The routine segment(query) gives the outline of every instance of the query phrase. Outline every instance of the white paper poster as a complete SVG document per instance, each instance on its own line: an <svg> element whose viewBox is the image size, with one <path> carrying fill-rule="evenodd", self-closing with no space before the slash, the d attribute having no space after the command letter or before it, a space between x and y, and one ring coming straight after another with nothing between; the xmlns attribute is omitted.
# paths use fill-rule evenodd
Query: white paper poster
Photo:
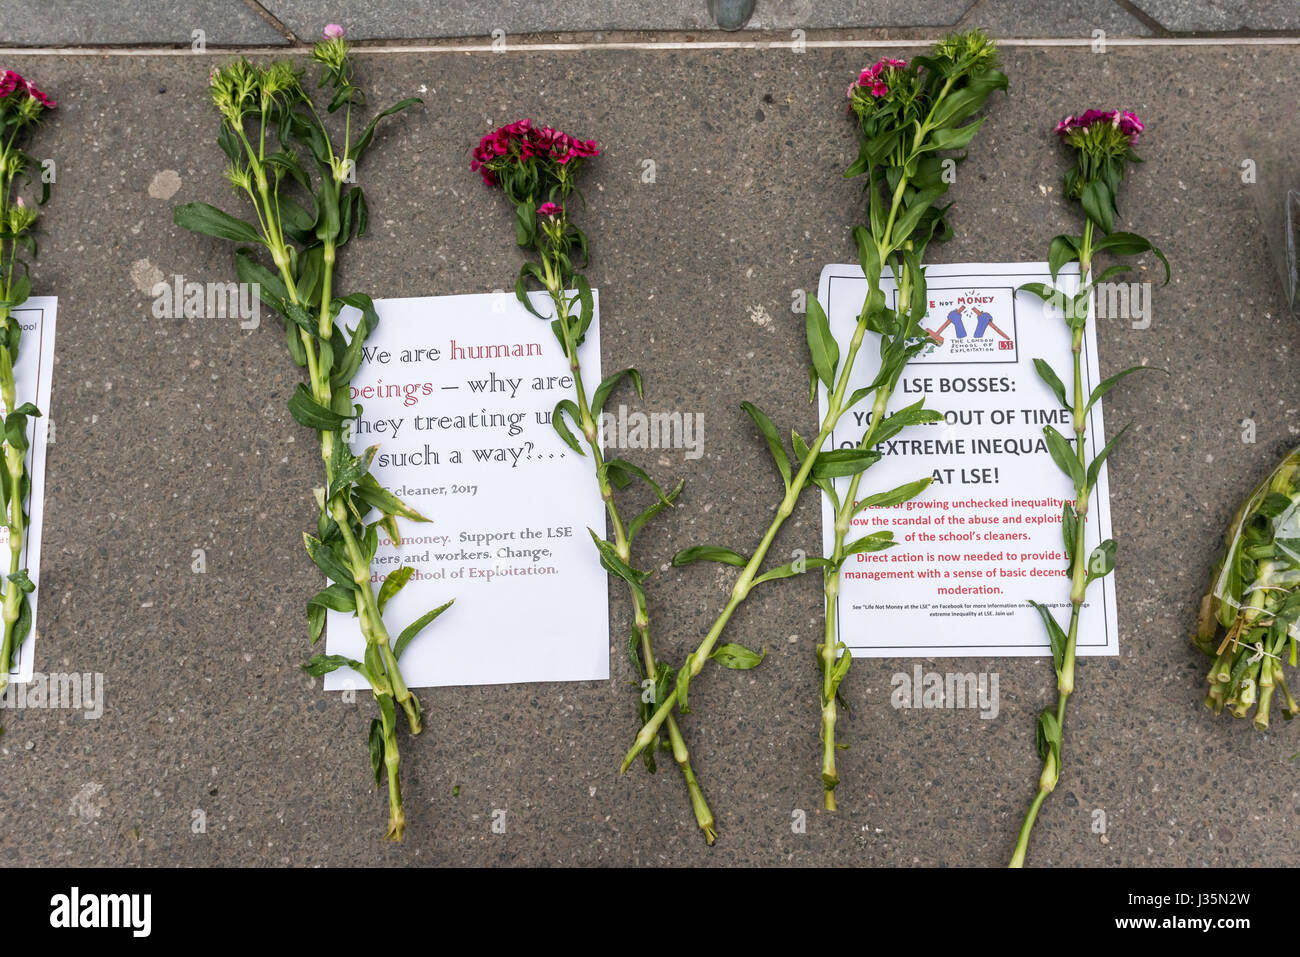
<svg viewBox="0 0 1300 957"><path fill-rule="evenodd" d="M20 649L10 679L17 683L30 681L33 676L35 644L39 625L38 606L40 595L40 557L43 522L45 472L48 441L50 400L57 304L57 296L34 296L12 311L22 330L18 362L15 368L16 397L19 404L32 401L43 415L29 419L29 438L31 445L28 464L31 481L28 532L20 567L26 567L31 581L38 587L29 596L33 619L32 629ZM0 561L5 575L9 568L9 529L7 524L0 524ZM0 399L0 406L7 416L8 410Z"/></svg>
<svg viewBox="0 0 1300 957"><path fill-rule="evenodd" d="M351 438L354 453L379 444L371 473L384 486L432 521L426 524L397 519L404 541L397 547L383 533L372 567L375 586L404 563L416 568L410 581L388 604L383 616L394 641L405 626L453 597L456 603L409 644L400 661L409 687L604 679L609 677L608 581L587 528L605 535L605 516L590 459L572 452L549 424L556 403L574 396L572 373L548 323L528 313L512 293L376 300L380 324L367 343L366 358L353 382L353 400L364 408ZM354 615L330 612L327 619L327 652L361 660L365 645ZM587 391L600 382L599 300L579 356ZM364 679L346 667L325 676L326 690L366 687ZM546 293L534 292L531 301L542 314L552 314ZM351 329L360 315L350 308L340 318Z"/></svg>
<svg viewBox="0 0 1300 957"><path fill-rule="evenodd" d="M1072 438L1071 418L1037 374L1032 360L1045 358L1068 384L1072 367L1069 328L1033 294L1015 292L1025 282L1051 283L1047 263L930 265L927 271L929 345L906 367L890 405L891 412L924 398L926 407L945 413L945 422L908 428L880 446L882 458L865 473L859 497L932 475L935 481L915 500L895 507L866 509L855 518L850 540L881 530L893 530L897 546L883 551L851 556L843 567L837 618L840 638L857 657L1047 656L1050 648L1042 620L1028 602L1032 599L1050 608L1064 628L1071 608L1060 520L1065 502L1074 500L1073 483L1054 465L1042 436L1046 424ZM845 352L866 294L866 281L858 265L829 265L822 272L818 291L835 337ZM1078 634L1078 655L1118 655L1114 573L1089 587ZM1111 535L1107 470L1103 467L1090 501L1086 537L1088 551ZM854 447L869 425L870 401L864 401L842 417L825 448ZM849 391L870 383L879 366L878 337L869 333L855 367ZM1094 322L1089 322L1084 343L1083 388L1089 393L1099 380ZM1086 447L1091 458L1105 446L1101 402L1087 416ZM826 551L832 547L834 514L823 495L823 532ZM1077 289L1077 269L1060 277L1059 289ZM881 286L893 305L896 287L888 278ZM850 479L837 479L837 491L845 495ZM828 396L822 387L819 407L825 416Z"/></svg>

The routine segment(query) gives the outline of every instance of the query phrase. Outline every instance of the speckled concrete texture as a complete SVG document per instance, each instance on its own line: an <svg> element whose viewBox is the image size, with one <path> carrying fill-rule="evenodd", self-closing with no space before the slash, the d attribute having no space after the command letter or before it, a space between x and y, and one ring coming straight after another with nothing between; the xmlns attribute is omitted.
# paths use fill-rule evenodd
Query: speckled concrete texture
<svg viewBox="0 0 1300 957"><path fill-rule="evenodd" d="M468 0L434 0L414 4L383 1L348 12L349 28L360 38L411 38L461 36L486 36L497 29L512 33L608 30L709 30L717 27L708 0L665 0L649 3L638 0L606 0L552 4L513 0L489 5ZM974 0L878 0L869 4L849 0L758 0L746 29L801 28L809 29L857 26L935 26L955 23L969 8ZM301 37L314 37L324 23L339 16L337 4L326 0L267 0L263 6Z"/></svg>
<svg viewBox="0 0 1300 957"><path fill-rule="evenodd" d="M189 46L197 42L215 45L270 45L284 43L285 39L261 13L236 0L144 0L140 2L99 2L95 0L42 0L34 4L25 0L0 0L0 22L5 26L0 45L43 46L94 44L159 44ZM195 36L195 30L203 31L201 37Z"/></svg>
<svg viewBox="0 0 1300 957"><path fill-rule="evenodd" d="M635 729L622 591L612 590L610 682L425 690L426 733L402 740L409 833L402 847L383 844L384 799L369 777L364 744L372 703L346 703L298 670L309 653L302 608L319 583L300 546L319 464L310 439L284 408L297 377L274 325L243 332L235 320L155 320L147 291L153 275L231 279L230 248L174 227L172 205L197 200L239 208L225 181L205 86L211 58L12 57L61 103L34 150L59 162L34 274L37 291L60 297L37 670L103 672L106 712L98 721L61 711L3 711L0 853L12 864L347 864L994 865L1005 863L1038 774L1032 729L1055 684L1046 660L961 659L922 665L1000 674L1001 712L893 710L889 678L912 660L858 660L847 681L838 815L819 812L817 640L822 609L818 582L793 580L758 592L735 617L730 638L773 653L751 673L710 668L694 684L684 730L720 828L716 848L704 847L675 770L616 772ZM1098 332L1104 374L1141 362L1171 370L1130 378L1107 398L1107 422L1133 427L1111 460L1121 656L1082 661L1066 734L1064 777L1036 827L1031 864L1215 866L1292 863L1300 803L1294 770L1300 730L1280 723L1266 736L1201 708L1204 662L1188 641L1201 591L1231 509L1300 435L1297 324L1283 309L1234 137L1242 127L1269 133L1300 67L1297 47L1008 50L1011 96L997 98L953 189L955 241L932 249L933 261L1040 260L1052 235L1078 225L1059 195L1064 160L1049 131L1060 115L1094 105L1132 107L1146 120L1145 160L1122 193L1123 220L1165 247L1175 280L1156 292L1150 329L1107 320ZM851 260L860 195L839 173L855 152L842 89L876 50L363 55L357 65L373 104L421 93L428 104L389 125L363 169L373 232L344 252L339 286L380 296L473 293L508 285L519 264L507 207L467 170L471 146L492 126L527 114L599 140L607 152L586 173L592 282L601 289L603 363L644 370L647 408L703 413L706 456L628 452L659 476L687 479L681 505L638 539L647 563L664 567L649 586L659 650L679 662L719 610L731 575L712 566L667 567L677 547L709 542L750 549L781 491L740 401L756 400L782 428L811 433L802 317L791 314L792 290L813 288L824 263ZM806 495L776 548L819 550L818 502ZM1255 419L1258 441L1243 445L1241 421ZM206 575L190 571L196 548L206 549ZM644 159L656 162L655 183L640 182ZM1092 832L1093 811L1105 811L1107 834Z"/></svg>
<svg viewBox="0 0 1300 957"><path fill-rule="evenodd" d="M1168 30L1187 32L1290 30L1300 29L1300 6L1292 0L1132 0L1133 5L1158 21Z"/></svg>
<svg viewBox="0 0 1300 957"><path fill-rule="evenodd" d="M24 0L0 0L0 21L7 25L0 45L33 46L124 44L189 46L197 29L209 45L279 45L289 38L310 42L329 21L341 22L354 40L423 40L492 36L502 30L508 43L512 36L577 32L587 35L619 31L715 32L719 26L709 0L568 0L564 3L543 3L527 0L487 4L466 0L377 0L344 8L333 0L159 0L126 4L71 0L44 0L35 8ZM743 27L746 31L843 30L867 31L897 39L919 29L983 26L999 37L1074 37L1102 30L1110 36L1300 31L1300 8L1291 0L875 0L758 0Z"/></svg>

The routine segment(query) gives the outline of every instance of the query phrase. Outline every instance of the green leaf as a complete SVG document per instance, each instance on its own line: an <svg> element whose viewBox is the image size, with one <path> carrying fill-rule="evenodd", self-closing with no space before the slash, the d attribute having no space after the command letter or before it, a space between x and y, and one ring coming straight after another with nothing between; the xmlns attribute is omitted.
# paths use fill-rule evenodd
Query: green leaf
<svg viewBox="0 0 1300 957"><path fill-rule="evenodd" d="M1055 672L1059 675L1063 666L1067 639L1065 634L1048 608L1033 601L1028 602L1034 607L1042 619L1048 634L1054 665Z"/></svg>
<svg viewBox="0 0 1300 957"><path fill-rule="evenodd" d="M1116 543L1111 539L1106 539L1089 554L1087 569L1087 581L1089 582L1103 578L1112 571L1115 565Z"/></svg>
<svg viewBox="0 0 1300 957"><path fill-rule="evenodd" d="M420 632L450 607L454 604L455 598L427 613L409 625L402 631L393 646L394 657L399 659L405 649Z"/></svg>
<svg viewBox="0 0 1300 957"><path fill-rule="evenodd" d="M529 312L537 318L545 320L551 318L541 313L533 304L528 292L526 281L527 277L532 276L539 282L544 283L544 275L536 262L526 261L522 264L516 280L515 289L517 299L525 308ZM559 330L559 323L557 319L552 325L552 329L556 331L556 338L563 346L564 340Z"/></svg>
<svg viewBox="0 0 1300 957"><path fill-rule="evenodd" d="M1133 366L1105 379L1092 391L1085 409L1085 413L1112 388L1123 378L1132 373L1145 370L1159 371L1168 374L1167 370L1144 366Z"/></svg>
<svg viewBox="0 0 1300 957"><path fill-rule="evenodd" d="M749 670L758 666L767 654L766 648L759 654L737 643L727 643L716 648L709 657L723 666L735 670Z"/></svg>
<svg viewBox="0 0 1300 957"><path fill-rule="evenodd" d="M1045 302L1052 302L1058 299L1060 294L1054 287L1038 282L1030 282L1017 287L1017 291L1024 291L1032 293Z"/></svg>
<svg viewBox="0 0 1300 957"><path fill-rule="evenodd" d="M765 413L751 402L746 401L741 403L741 407L748 413L758 427L766 442L783 479L785 487L788 491L791 484L791 468L789 459L776 428Z"/></svg>
<svg viewBox="0 0 1300 957"><path fill-rule="evenodd" d="M9 290L7 299L2 302L11 309L21 305L29 299L31 288L31 280L29 275L23 272L12 284Z"/></svg>
<svg viewBox="0 0 1300 957"><path fill-rule="evenodd" d="M936 129L932 131L923 149L938 150L951 150L962 149L967 146L984 122L984 117L976 121L957 128Z"/></svg>
<svg viewBox="0 0 1300 957"><path fill-rule="evenodd" d="M1062 735L1060 723L1054 711L1049 708L1041 712L1038 721L1036 732L1036 744L1038 753L1043 762L1048 759L1049 754L1054 758L1054 762L1058 769L1060 765L1060 753L1062 742Z"/></svg>
<svg viewBox="0 0 1300 957"><path fill-rule="evenodd" d="M16 572L7 576L7 580L19 587L23 593L29 594L35 591L36 585L31 581L27 568L22 568Z"/></svg>
<svg viewBox="0 0 1300 957"><path fill-rule="evenodd" d="M894 546L893 531L877 531L844 546L843 552L845 556L853 554L880 551Z"/></svg>
<svg viewBox="0 0 1300 957"><path fill-rule="evenodd" d="M350 333L351 337L341 359L336 366L330 378L331 386L336 389L349 384L359 369L364 357L364 346L366 339L364 323L359 323L357 329Z"/></svg>
<svg viewBox="0 0 1300 957"><path fill-rule="evenodd" d="M934 477L930 476L919 480L901 485L889 491L876 493L867 496L859 500L854 507L852 514L855 515L868 508L877 507L890 507L913 499L923 492L932 482Z"/></svg>
<svg viewBox="0 0 1300 957"><path fill-rule="evenodd" d="M1033 363L1040 378L1046 383L1056 396L1062 407L1068 409L1070 405L1066 396L1065 386L1050 365L1044 360L1040 358L1034 358Z"/></svg>
<svg viewBox="0 0 1300 957"><path fill-rule="evenodd" d="M678 672L675 687L675 694L679 711L684 714L689 713L688 696L689 685L691 678L691 670L694 658L694 653L687 655L685 663Z"/></svg>
<svg viewBox="0 0 1300 957"><path fill-rule="evenodd" d="M605 402L610 394L622 377L627 376L631 379L635 387L638 397L643 396L641 374L634 368L626 368L607 377L597 388L592 398L590 413L593 419L598 419L602 411ZM575 414L574 419L576 424L577 418Z"/></svg>
<svg viewBox="0 0 1300 957"><path fill-rule="evenodd" d="M1078 521L1077 514L1070 503L1066 502L1063 507L1062 520L1062 532L1067 562L1072 563L1074 558L1074 553L1078 532Z"/></svg>
<svg viewBox="0 0 1300 957"><path fill-rule="evenodd" d="M237 279L253 287L260 301L283 316L285 309L285 303L288 298L287 290L280 277L255 260L247 249L237 249L234 257Z"/></svg>
<svg viewBox="0 0 1300 957"><path fill-rule="evenodd" d="M880 258L880 249L871 232L864 227L858 226L851 231L858 246L859 254L859 261L870 286L881 273L882 266Z"/></svg>
<svg viewBox="0 0 1300 957"><path fill-rule="evenodd" d="M305 664L300 667L313 677L321 677L343 667L349 667L363 675L367 675L367 669L361 662L339 655L315 655Z"/></svg>
<svg viewBox="0 0 1300 957"><path fill-rule="evenodd" d="M349 157L357 161L370 146L374 136L376 126L380 120L417 104L422 104L422 100L417 97L409 97L398 101L375 115L366 126L349 152Z"/></svg>
<svg viewBox="0 0 1300 957"><path fill-rule="evenodd" d="M636 535L653 516L663 509L670 506L684 488L684 480L679 480L677 486L665 496L653 503L631 521L627 529L627 535L629 542L634 539Z"/></svg>
<svg viewBox="0 0 1300 957"><path fill-rule="evenodd" d="M714 546L695 546L681 550L674 555L671 563L675 566L681 566L700 561L713 561L735 566L742 567L748 563L748 559L739 553L726 548Z"/></svg>
<svg viewBox="0 0 1300 957"><path fill-rule="evenodd" d="M839 347L831 332L826 314L815 296L808 296L806 307L806 336L814 369L820 379L828 389L833 388L839 360Z"/></svg>
<svg viewBox="0 0 1300 957"><path fill-rule="evenodd" d="M626 582L639 592L643 583L649 574L634 568L618 555L617 551L613 545L596 534L594 530L588 528L589 533L600 554L602 566L608 571Z"/></svg>
<svg viewBox="0 0 1300 957"><path fill-rule="evenodd" d="M1049 425L1043 430L1050 454L1060 469L1073 480L1076 488L1082 486L1085 478L1083 467L1079 462L1073 446L1053 427Z"/></svg>
<svg viewBox="0 0 1300 957"><path fill-rule="evenodd" d="M294 419L304 426L322 432L335 432L352 416L343 416L317 403L304 384L299 382L288 403L289 410Z"/></svg>
<svg viewBox="0 0 1300 957"><path fill-rule="evenodd" d="M1090 489L1096 484L1102 465L1109 454L1111 449L1127 430L1130 425L1126 424L1106 445L1088 467L1087 472L1087 488Z"/></svg>
<svg viewBox="0 0 1300 957"><path fill-rule="evenodd" d="M881 458L879 451L848 448L821 452L814 463L812 473L815 478L830 478L850 476L863 471Z"/></svg>
<svg viewBox="0 0 1300 957"><path fill-rule="evenodd" d="M361 477L353 488L354 493L364 501L386 515L396 515L417 522L429 522L430 520L398 498L380 485L373 475L368 474Z"/></svg>
<svg viewBox="0 0 1300 957"><path fill-rule="evenodd" d="M347 295L335 297L332 301L332 305L346 304L359 310L362 315L365 331L362 338L367 337L375 331L379 323L379 317L371 296L361 293L353 293Z"/></svg>
<svg viewBox="0 0 1300 957"><path fill-rule="evenodd" d="M304 532L303 537L306 548L311 559L328 578L347 587L351 587L355 584L352 572L338 557L333 550L318 539Z"/></svg>
<svg viewBox="0 0 1300 957"><path fill-rule="evenodd" d="M1148 240L1137 234L1129 232L1113 232L1099 240L1093 246L1093 253L1107 251L1115 255L1137 255L1147 251L1152 252L1165 267L1165 283L1168 283L1171 275L1169 263L1164 254Z"/></svg>
<svg viewBox="0 0 1300 957"><path fill-rule="evenodd" d="M565 399L557 403L552 413L551 422L555 431L569 447L580 455L585 455L578 440L564 421L562 413L568 412L575 426L579 425L580 415L580 409L573 400Z"/></svg>
<svg viewBox="0 0 1300 957"><path fill-rule="evenodd" d="M368 738L368 746L370 761L376 785L381 784L381 769L383 765L385 749L382 721L377 718L371 720Z"/></svg>
<svg viewBox="0 0 1300 957"><path fill-rule="evenodd" d="M204 235L245 243L264 245L263 239L253 226L226 213L206 203L193 202L176 207L174 211L174 221L176 225Z"/></svg>
<svg viewBox="0 0 1300 957"><path fill-rule="evenodd" d="M1078 259L1079 253L1075 239L1070 236L1062 234L1053 238L1049 251L1049 266L1052 279L1055 284L1060 269L1068 263Z"/></svg>
<svg viewBox="0 0 1300 957"><path fill-rule="evenodd" d="M641 468L628 460L616 457L605 462L602 467L604 471L619 489L625 488L635 479L641 479L654 491L661 502L667 502L665 494L660 486Z"/></svg>
<svg viewBox="0 0 1300 957"><path fill-rule="evenodd" d="M796 562L791 562L772 569L754 579L751 585L756 586L764 582L787 578L803 573L812 568L824 568L831 567L833 563L829 559L818 557L805 558Z"/></svg>
<svg viewBox="0 0 1300 957"><path fill-rule="evenodd" d="M308 607L316 605L336 611L347 613L355 611L355 591L350 582L346 584L333 584L316 594L309 602Z"/></svg>
<svg viewBox="0 0 1300 957"><path fill-rule="evenodd" d="M575 348L583 343L586 332L594 318L594 298L588 280L580 274L575 274L573 281L577 291L580 305L578 334L573 344Z"/></svg>
<svg viewBox="0 0 1300 957"><path fill-rule="evenodd" d="M937 410L921 408L925 399L922 399L884 418L876 428L872 436L871 446L874 447L898 434L906 427L941 422L945 416ZM906 362L902 360L899 364L899 372ZM891 383L888 388L894 388Z"/></svg>
<svg viewBox="0 0 1300 957"><path fill-rule="evenodd" d="M1113 228L1113 202L1109 189L1102 180L1094 179L1086 183L1082 192L1081 199L1084 210L1088 217L1106 233L1110 233Z"/></svg>
<svg viewBox="0 0 1300 957"><path fill-rule="evenodd" d="M342 441L336 441L333 445L331 463L332 479L326 493L327 499L331 499L341 490L357 482L368 472L379 446L375 445L369 447L358 457L352 455L346 443Z"/></svg>
<svg viewBox="0 0 1300 957"><path fill-rule="evenodd" d="M921 218L930 208L934 201L942 197L947 192L948 184L943 184L919 191L907 200L902 211L895 220L891 236L891 243L896 246L902 244L910 235Z"/></svg>
<svg viewBox="0 0 1300 957"><path fill-rule="evenodd" d="M384 579L377 597L377 607L382 615L388 601L400 591L411 577L415 570L412 566L403 566L391 573Z"/></svg>

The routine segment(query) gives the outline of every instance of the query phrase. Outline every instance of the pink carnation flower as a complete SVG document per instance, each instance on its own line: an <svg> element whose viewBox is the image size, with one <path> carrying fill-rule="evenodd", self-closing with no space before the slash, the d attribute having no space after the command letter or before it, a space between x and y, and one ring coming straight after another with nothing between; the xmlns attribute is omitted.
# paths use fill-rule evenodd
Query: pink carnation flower
<svg viewBox="0 0 1300 957"><path fill-rule="evenodd" d="M1078 116L1069 115L1057 124L1055 132L1062 137L1075 130L1086 130L1097 123L1104 123L1115 127L1124 135L1128 137L1131 144L1136 144L1140 135L1145 129L1144 125L1136 114L1130 111L1122 111L1112 110L1106 111L1091 109Z"/></svg>
<svg viewBox="0 0 1300 957"><path fill-rule="evenodd" d="M848 97L851 99L857 89L862 88L868 89L872 96L878 98L885 96L889 91L889 87L886 81L888 72L894 70L901 70L907 68L907 61L891 58L882 58L870 67L862 71L858 79L848 87Z"/></svg>
<svg viewBox="0 0 1300 957"><path fill-rule="evenodd" d="M331 23L324 26L323 34L326 39L340 39L344 37L345 33L344 28L340 25L336 23Z"/></svg>
<svg viewBox="0 0 1300 957"><path fill-rule="evenodd" d="M29 81L26 84L27 93L44 107L51 110L57 106L56 102L50 98Z"/></svg>
<svg viewBox="0 0 1300 957"><path fill-rule="evenodd" d="M471 170L480 172L486 185L496 186L500 181L489 165L502 157L515 157L519 160L550 159L563 166L575 159L593 157L600 153L594 140L580 140L551 127L535 128L529 118L499 128L484 136L473 152Z"/></svg>
<svg viewBox="0 0 1300 957"><path fill-rule="evenodd" d="M11 70L6 70L0 77L0 99L8 98L16 93L20 96L25 94L40 103L44 108L51 109L55 108L57 104L36 86L16 72Z"/></svg>
<svg viewBox="0 0 1300 957"><path fill-rule="evenodd" d="M549 201L540 205L537 209L537 215L540 217L554 217L563 212L563 208L555 203Z"/></svg>

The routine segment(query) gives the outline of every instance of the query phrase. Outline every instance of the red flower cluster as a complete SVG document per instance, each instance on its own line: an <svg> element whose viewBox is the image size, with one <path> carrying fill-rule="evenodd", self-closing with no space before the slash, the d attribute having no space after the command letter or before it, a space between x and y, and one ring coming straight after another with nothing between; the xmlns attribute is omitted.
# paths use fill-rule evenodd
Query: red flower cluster
<svg viewBox="0 0 1300 957"><path fill-rule="evenodd" d="M500 182L490 166L503 157L508 161L519 162L548 157L562 166L572 160L597 156L599 151L594 140L580 140L550 127L535 128L530 119L524 119L500 128L484 136L474 151L470 170L480 172L486 185L495 186Z"/></svg>
<svg viewBox="0 0 1300 957"><path fill-rule="evenodd" d="M1136 114L1129 111L1110 110L1106 111L1090 109L1079 116L1068 116L1057 125L1055 132L1063 137L1074 130L1086 130L1095 123L1105 123L1116 127L1120 133L1129 138L1130 144L1136 144L1140 135L1144 130L1144 125Z"/></svg>
<svg viewBox="0 0 1300 957"><path fill-rule="evenodd" d="M889 87L886 81L888 71L906 69L908 61L891 58L882 58L872 66L862 71L858 79L849 86L847 96L851 99L858 88L867 88L873 97L880 98L888 93Z"/></svg>
<svg viewBox="0 0 1300 957"><path fill-rule="evenodd" d="M42 106L48 109L54 109L57 104L33 84L14 71L6 70L0 77L0 99L6 99L16 92L18 96L27 95L38 101Z"/></svg>

